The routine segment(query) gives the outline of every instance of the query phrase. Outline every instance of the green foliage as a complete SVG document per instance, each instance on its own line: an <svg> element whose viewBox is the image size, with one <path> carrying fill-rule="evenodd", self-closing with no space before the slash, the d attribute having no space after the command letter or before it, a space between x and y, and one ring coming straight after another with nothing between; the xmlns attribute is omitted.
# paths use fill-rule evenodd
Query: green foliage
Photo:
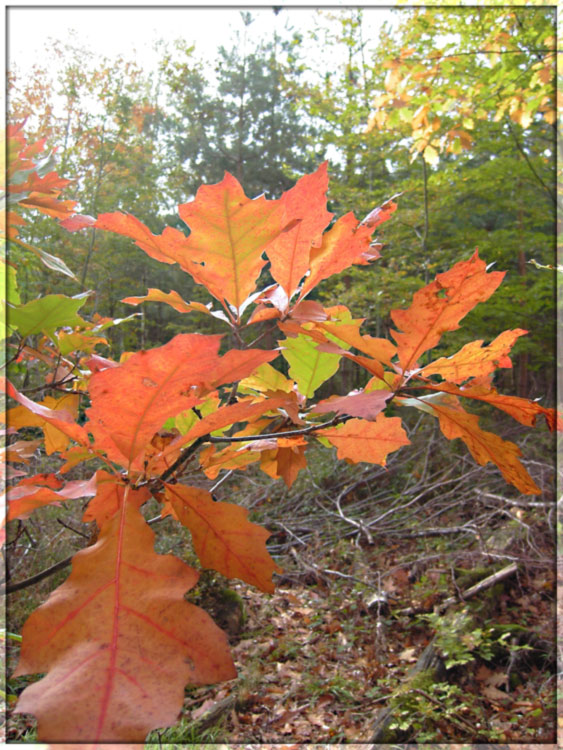
<svg viewBox="0 0 563 750"><path fill-rule="evenodd" d="M436 645L445 660L446 669L470 663L478 657L486 661L491 661L502 652L511 653L528 647L515 645L508 642L515 633L525 629L518 625L500 625L488 622L482 625L477 625L474 618L468 611L448 617L435 613L421 615L417 618L430 625L436 631Z"/></svg>

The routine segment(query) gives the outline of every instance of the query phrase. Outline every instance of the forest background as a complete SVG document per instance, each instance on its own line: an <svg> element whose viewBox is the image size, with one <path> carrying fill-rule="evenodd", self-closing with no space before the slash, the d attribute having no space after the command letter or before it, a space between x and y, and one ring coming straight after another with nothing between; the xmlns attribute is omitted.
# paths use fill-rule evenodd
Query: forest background
<svg viewBox="0 0 563 750"><path fill-rule="evenodd" d="M498 389L553 405L555 398L556 301L554 272L556 215L555 8L549 7L387 8L375 32L359 9L319 11L311 29L296 26L289 10L272 9L275 22L267 35L258 35L252 11L240 12L240 30L213 54L213 64L186 40L156 42L157 63L151 70L128 56L104 58L70 39L51 42L34 68L20 70L17 59L9 66L8 119L12 123L24 122L28 143L46 137L48 150L56 149L56 172L71 181L62 197L78 202L77 211L93 216L112 211L131 212L157 235L168 225L186 231L176 214L176 205L192 200L199 185L217 183L228 170L241 182L247 195L277 198L299 178L329 160L328 209L339 216L351 210L359 218L394 195L399 208L379 233L382 257L373 265L352 268L331 279L310 296L325 305L346 304L354 316L371 320L364 333L388 337L391 310L408 306L414 291L477 249L486 262L507 273L504 282L488 303L473 310L447 342L457 349L476 338L489 342L503 329L519 327L530 332L518 340L511 355L513 366L494 376ZM97 315L129 320L107 329L95 351L118 360L122 352L163 345L179 332L225 333L222 323L209 315L180 313L169 305L150 301L134 306L120 300L145 296L149 288L178 292L183 299L207 303L205 291L184 274L180 285L177 272L141 253L130 239L90 229L70 234L48 215L34 215L10 244L10 258L18 267L18 291L21 304L48 294L90 294L80 313L87 318ZM260 497L246 502L258 514L266 496L266 526L277 529L272 550L286 553L294 540L315 540L317 535L290 525L295 512L308 513L314 503L298 481L290 493L262 489L248 471L248 491ZM387 491L392 503L406 493L415 466L431 438L412 424L410 458L398 460ZM462 461L458 475L457 506L440 520L463 529L478 516L472 495L475 476ZM544 564L551 551L553 523L541 509L541 519L526 519L541 541L532 549L527 542L520 548L530 565ZM553 494L553 442L537 441L535 459L547 502ZM436 512L436 498L452 500L438 472L446 459L436 453L433 458L436 474L424 474L428 517ZM326 390L344 393L365 384L345 360ZM312 475L343 487L351 476L320 459ZM20 391L36 387L31 368L12 362L12 373ZM387 532L406 538L414 527L394 511ZM56 270L25 246L43 249L64 261ZM17 623L36 602L19 599L13 612ZM526 440L522 431L506 425L506 436ZM369 519L366 498L359 499L358 513ZM478 523L489 524L492 511L482 508ZM276 337L265 333L262 346L276 347ZM497 487L487 469L485 484L490 492ZM521 726L517 739L531 737Z"/></svg>
<svg viewBox="0 0 563 750"><path fill-rule="evenodd" d="M328 158L330 170L329 209L339 215L352 209L359 216L400 192L400 213L384 230L385 249L376 267L355 269L324 289L322 302L347 304L355 315L378 320L375 335L386 335L389 309L406 304L414 290L477 248L487 261L508 272L504 285L485 311L475 310L466 324L466 337L490 339L493 332L517 324L533 333L515 346L514 386L517 394L554 400L554 278L528 262L554 263L555 188L554 56L546 52L555 30L555 10L543 7L506 11L493 8L386 10L376 37L367 35L361 10L319 12L316 26L304 33L278 10L270 37L255 37L252 12L242 12L242 26L229 45L218 47L213 69L185 41L157 42L158 65L151 71L125 58L105 59L64 40L55 41L32 71L19 74L17 59L9 71L9 120L26 123L27 139L46 137L48 147L57 149L58 172L72 181L64 197L78 201L82 212L93 215L115 210L131 211L157 234L167 225L180 225L174 208L193 197L199 184L219 182L225 170L232 172L250 194L278 197L300 176ZM45 216L21 229L23 241L54 248L79 280L47 272L37 258L25 255L19 283L23 302L48 293L94 290L84 311L124 318L134 310L118 300L147 292L145 288L175 289L174 271L138 254L131 241L91 231L72 236ZM108 333L117 350L161 344L180 330L217 331L210 316L181 315L165 304L142 304L139 317ZM176 290L185 298L204 301L203 291L196 286Z"/></svg>

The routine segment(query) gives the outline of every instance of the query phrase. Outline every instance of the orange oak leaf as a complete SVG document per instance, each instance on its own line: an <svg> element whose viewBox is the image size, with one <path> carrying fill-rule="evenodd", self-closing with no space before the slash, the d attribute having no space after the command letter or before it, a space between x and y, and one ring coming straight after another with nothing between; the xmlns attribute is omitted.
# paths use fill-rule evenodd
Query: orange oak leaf
<svg viewBox="0 0 563 750"><path fill-rule="evenodd" d="M135 239L136 244L151 257L161 262L168 264L178 263L183 270L191 275L198 284L204 283L199 276L200 265L193 262L187 251L187 238L177 229L170 227L166 227L161 235L155 235L140 221L131 215L118 212L99 214L94 227L112 232Z"/></svg>
<svg viewBox="0 0 563 750"><path fill-rule="evenodd" d="M509 441L505 441L495 434L481 429L478 424L479 419L477 415L466 413L458 402L450 402L450 406L434 401L429 401L428 404L438 417L441 431L447 439L461 438L465 443L476 461L482 466L491 461L499 468L506 481L516 487L524 494L540 494L541 491L519 460L522 454L518 446Z"/></svg>
<svg viewBox="0 0 563 750"><path fill-rule="evenodd" d="M370 251L370 240L373 229L359 224L353 213L350 212L339 218L330 230L323 235L321 247L312 247L310 254L310 274L303 285L300 295L300 299L304 297L321 281L342 271L354 264L364 264L370 260L374 259L379 256Z"/></svg>
<svg viewBox="0 0 563 750"><path fill-rule="evenodd" d="M8 520L19 518L26 518L37 508L52 504L59 505L64 501L93 496L96 492L96 481L94 476L87 480L74 480L67 482L63 489L53 489L52 484L45 485L40 474L36 485L31 484L31 480L36 478L31 477L29 483L24 480L7 492L6 498L8 502Z"/></svg>
<svg viewBox="0 0 563 750"><path fill-rule="evenodd" d="M42 428L45 436L45 451L48 455L65 450L70 442L70 437L38 414L34 413L24 406L20 405L7 411L5 417L9 426L17 428L32 426L38 426ZM55 412L65 410L76 420L78 414L79 394L66 394L59 399L48 396L37 405L44 406Z"/></svg>
<svg viewBox="0 0 563 750"><path fill-rule="evenodd" d="M375 421L367 421L363 419L352 419L342 425L320 431L319 436L326 437L332 445L337 446L337 456L348 460L354 463L363 462L379 464L385 467L387 455L405 445L410 443L398 417L386 417L383 413L379 413Z"/></svg>
<svg viewBox="0 0 563 750"><path fill-rule="evenodd" d="M299 471L307 467L307 461L305 455L306 445L305 441L299 442L299 438L293 442L291 438L280 438L278 441L278 447L275 458L277 473L284 481L287 487L290 488L297 478Z"/></svg>
<svg viewBox="0 0 563 750"><path fill-rule="evenodd" d="M71 216L74 212L74 207L77 205L77 201L67 200L62 201L57 199L56 195L47 195L37 192L31 192L27 197L18 201L19 204L30 208L34 208L45 214L55 218L65 218Z"/></svg>
<svg viewBox="0 0 563 750"><path fill-rule="evenodd" d="M459 262L450 270L437 275L435 281L414 293L412 305L406 310L395 310L391 312L392 320L400 331L390 331L398 346L399 363L404 372L417 368L417 361L421 354L435 346L444 332L458 329L462 318L480 302L487 300L499 286L504 276L504 272L495 272L487 273L485 262L481 260L476 250L474 254L468 261Z"/></svg>
<svg viewBox="0 0 563 750"><path fill-rule="evenodd" d="M217 452L216 445L210 445L202 450L199 456L200 464L205 475L211 479L215 479L222 469L231 469L244 470L252 463L257 461L260 457L258 453L251 451L246 447L229 447Z"/></svg>
<svg viewBox="0 0 563 750"><path fill-rule="evenodd" d="M186 602L183 595L197 583L198 573L172 555L157 555L153 550L154 535L138 509L144 498L127 486L120 509L102 528L97 543L74 555L71 575L25 623L20 660L14 676L46 672L45 677L26 688L18 701L16 712L33 714L38 718L38 739L46 741L102 742L109 741L143 742L149 730L175 723L183 703L186 682L195 685L213 683L234 678L236 673L228 648L226 636L203 610Z"/></svg>
<svg viewBox="0 0 563 750"><path fill-rule="evenodd" d="M30 412L42 418L45 422L61 431L66 435L82 445L89 445L88 435L85 429L74 421L71 413L67 409L54 410L40 404L34 402L23 394L19 393L15 387L8 381L4 378L0 378L0 391L13 398Z"/></svg>
<svg viewBox="0 0 563 750"><path fill-rule="evenodd" d="M506 330L487 346L483 347L483 341L481 340L471 342L462 347L460 351L450 357L442 358L436 360L422 370L421 375L426 377L435 374L440 375L442 379L453 383L461 383L472 377L488 375L498 368L512 368L512 363L508 355L518 337L528 333L524 329Z"/></svg>
<svg viewBox="0 0 563 750"><path fill-rule="evenodd" d="M179 294L173 290L167 293L155 288L149 288L145 296L136 296L127 297L121 300L125 304L138 305L146 301L153 301L166 303L181 313L187 313L192 311L196 311L211 315L210 307L198 302L187 302L181 298Z"/></svg>
<svg viewBox="0 0 563 750"><path fill-rule="evenodd" d="M95 474L96 489L94 497L90 500L82 518L82 522L90 522L95 521L100 528L118 512L123 505L126 485L114 475L104 470L99 470ZM149 500L150 494L147 488L140 488L135 491L137 500L141 504Z"/></svg>
<svg viewBox="0 0 563 750"><path fill-rule="evenodd" d="M247 199L239 182L227 171L222 181L213 185L204 185L199 188L194 200L178 207L179 215L192 231L185 244L191 260L199 264L198 278L217 299L225 300L238 310L255 289L255 283L265 262L261 256L265 248L283 230L283 209L279 201L270 201L261 196L255 199Z"/></svg>
<svg viewBox="0 0 563 750"><path fill-rule="evenodd" d="M316 327L321 330L332 335L374 359L385 364L391 364L391 359L397 353L397 348L393 343L386 339L373 337L366 334L360 334L359 328L364 320L357 320L348 322L340 322L330 321L317 323Z"/></svg>
<svg viewBox="0 0 563 750"><path fill-rule="evenodd" d="M426 384L420 386L424 388L439 391L485 402L507 413L520 423L534 428L538 416L544 416L550 431L563 431L563 416L553 408L545 408L538 403L521 397L502 395L492 386L481 383L472 383L471 381L461 388L449 383L443 383L433 386Z"/></svg>
<svg viewBox="0 0 563 750"><path fill-rule="evenodd" d="M123 364L96 372L90 379L91 408L86 411L90 421L87 426L95 438L94 447L105 451L110 459L127 467L141 468L140 454L167 419L184 411L201 402L202 396L214 390L215 386L235 380L250 374L256 367L276 357L278 353L258 350L231 351L221 358L218 354L221 336L206 336L198 334L179 334L162 347L133 354Z"/></svg>
<svg viewBox="0 0 563 750"><path fill-rule="evenodd" d="M361 391L354 392L342 397L331 397L320 402L313 407L314 413L322 413L333 412L338 415L345 414L354 417L359 417L371 421L375 420L380 412L382 412L386 405L386 401L393 393L387 390L376 390L368 393Z"/></svg>
<svg viewBox="0 0 563 750"><path fill-rule="evenodd" d="M41 473L39 474L22 479L16 486L29 485L38 485L48 487L55 490L59 489L63 486L64 482L53 473Z"/></svg>
<svg viewBox="0 0 563 750"><path fill-rule="evenodd" d="M317 247L321 245L323 231L333 216L326 208L326 192L328 188L328 179L327 162L324 162L314 173L303 177L289 190L282 195L280 202L285 211L286 223L295 222L287 230L283 232L267 246L266 253L271 263L271 275L285 291L288 303L305 274L309 269L309 260L311 247Z"/></svg>
<svg viewBox="0 0 563 750"><path fill-rule="evenodd" d="M172 507L176 516L191 532L195 550L203 567L217 570L228 578L239 578L267 592L274 592L274 585L271 578L274 572L281 572L281 568L271 558L266 548L265 543L270 534L267 530L247 520L248 511L234 503L214 502L209 492L199 488L166 484L165 497Z"/></svg>

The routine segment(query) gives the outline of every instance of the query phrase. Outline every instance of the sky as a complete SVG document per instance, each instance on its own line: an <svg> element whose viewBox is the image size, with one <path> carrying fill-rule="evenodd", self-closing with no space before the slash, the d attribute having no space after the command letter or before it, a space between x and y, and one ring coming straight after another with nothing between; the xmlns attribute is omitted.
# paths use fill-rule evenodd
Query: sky
<svg viewBox="0 0 563 750"><path fill-rule="evenodd" d="M94 51L101 56L113 58L121 54L128 59L136 57L146 70L155 66L157 53L152 48L153 42L160 38L171 41L179 37L195 44L197 56L212 63L216 48L221 44L228 44L234 32L242 29L241 8L250 11L255 19L250 29L259 37L271 35L276 27L281 32L288 21L296 30L306 31L314 26L315 7L286 7L276 16L271 7L240 6L236 7L173 7L136 6L128 7L30 7L9 5L7 17L8 68L15 66L22 72L45 59L45 45L49 46L49 39L71 40ZM368 8L363 12L366 25L375 38L381 22L390 16L387 8Z"/></svg>

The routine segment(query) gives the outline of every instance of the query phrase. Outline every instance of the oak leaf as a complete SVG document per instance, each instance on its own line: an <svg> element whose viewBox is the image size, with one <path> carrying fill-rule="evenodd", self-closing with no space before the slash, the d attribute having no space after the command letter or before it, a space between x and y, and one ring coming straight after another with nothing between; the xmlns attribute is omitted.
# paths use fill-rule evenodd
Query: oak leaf
<svg viewBox="0 0 563 750"><path fill-rule="evenodd" d="M436 400L427 403L438 418L442 433L449 439L461 438L466 445L477 462L482 466L491 461L499 468L506 481L516 487L524 494L540 494L541 491L519 460L522 454L518 446L512 442L503 440L496 434L482 430L478 424L479 419L477 415L466 413L458 402L451 402L447 405Z"/></svg>
<svg viewBox="0 0 563 750"><path fill-rule="evenodd" d="M185 434L175 439L162 451L153 458L149 464L147 471L151 472L153 461L162 460L179 448L192 442L199 438L240 421L253 421L268 411L276 409L285 402L285 394L283 398L266 398L256 401L251 398L247 400L241 400L235 404L225 406L204 417L198 422Z"/></svg>
<svg viewBox="0 0 563 750"><path fill-rule="evenodd" d="M87 432L83 427L75 422L70 412L66 409L54 410L33 401L18 391L10 382L3 378L0 378L0 391L15 399L18 403L35 415L39 416L47 423L55 427L69 437L82 445L88 445L89 441Z"/></svg>
<svg viewBox="0 0 563 750"><path fill-rule="evenodd" d="M356 418L336 427L322 430L319 434L327 438L332 445L336 446L338 458L346 459L353 463L364 462L386 466L386 455L410 443L398 417L386 417L383 413L379 413L375 421L367 421L363 419Z"/></svg>
<svg viewBox="0 0 563 750"><path fill-rule="evenodd" d="M282 355L289 365L289 374L296 382L300 392L308 398L312 397L316 390L326 381L335 374L339 366L341 358L340 353L329 353L321 352L310 338L302 334L294 338L289 338L278 343L283 347Z"/></svg>
<svg viewBox="0 0 563 750"><path fill-rule="evenodd" d="M187 313L192 311L196 311L211 315L210 307L198 302L187 302L181 298L179 294L173 290L167 293L155 288L149 288L145 296L135 296L127 297L121 300L125 304L138 305L143 302L150 301L162 302L169 305L179 312L183 313Z"/></svg>
<svg viewBox="0 0 563 750"><path fill-rule="evenodd" d="M332 397L321 401L312 408L315 413L322 413L333 412L338 415L344 414L349 416L362 418L371 421L375 420L380 412L382 412L386 405L386 400L393 395L391 391L380 389L368 393L364 391L352 392L346 396L338 397Z"/></svg>
<svg viewBox="0 0 563 750"><path fill-rule="evenodd" d="M488 375L498 368L511 368L512 364L508 355L518 337L525 335L527 331L519 329L505 331L487 346L483 347L483 340L472 341L461 348L458 352L450 357L437 359L421 371L421 375L427 377L437 373L444 380L454 383L461 383L472 377L482 377Z"/></svg>
<svg viewBox="0 0 563 750"><path fill-rule="evenodd" d="M89 502L81 520L85 523L95 521L99 529L118 512L123 506L126 485L114 475L104 470L99 470L94 474L95 486L95 494ZM150 499L150 492L145 488L136 489L136 498L141 504Z"/></svg>
<svg viewBox="0 0 563 750"><path fill-rule="evenodd" d="M198 573L172 555L158 555L153 551L154 534L138 510L143 498L128 486L119 510L101 529L98 541L75 555L70 576L24 624L21 656L14 676L46 672L45 677L24 689L15 709L17 713L32 713L38 718L38 738L45 741L102 742L143 742L149 730L175 723L183 703L185 685L216 683L236 676L225 635L204 611L184 600L184 594L197 583Z"/></svg>
<svg viewBox="0 0 563 750"><path fill-rule="evenodd" d="M537 402L520 397L499 394L497 390L488 383L470 381L465 385L461 387L446 382L434 385L424 384L420 387L485 402L506 413L522 424L532 427L536 426L537 416L544 416L550 431L563 431L563 416L554 409L544 407Z"/></svg>
<svg viewBox="0 0 563 750"><path fill-rule="evenodd" d="M270 534L267 530L247 520L248 511L238 505L222 502L214 502L209 492L199 488L166 484L165 497L172 507L175 515L191 532L195 550L203 567L216 570L229 578L239 578L266 592L274 592L274 585L271 579L273 572L281 572L281 568L272 560L266 548L265 543Z"/></svg>
<svg viewBox="0 0 563 750"><path fill-rule="evenodd" d="M310 274L307 278L299 295L301 299L323 280L337 274L355 264L365 264L379 255L370 250L371 235L374 228L359 224L353 213L350 212L339 218L330 230L323 235L321 247L312 247L310 254Z"/></svg>
<svg viewBox="0 0 563 750"><path fill-rule="evenodd" d="M309 262L311 247L319 247L322 241L322 233L334 215L326 210L326 192L328 188L327 162L324 162L314 173L300 178L294 187L284 193L279 201L285 210L285 221L291 225L268 245L266 253L271 263L271 275L286 292L288 303L296 290L302 278L309 269Z"/></svg>
<svg viewBox="0 0 563 750"><path fill-rule="evenodd" d="M307 442L304 436L283 437L284 432L278 432L279 436L266 440L255 441L249 444L249 448L260 452L260 469L274 479L282 478L288 488L292 486L300 470L306 468L307 464L305 453Z"/></svg>
<svg viewBox="0 0 563 750"><path fill-rule="evenodd" d="M95 227L129 237L135 241L137 245L151 257L158 261L168 264L178 263L183 270L191 275L197 283L204 283L199 279L198 272L200 265L192 261L187 251L187 237L177 229L170 227L166 227L161 235L155 235L140 221L131 215L120 212L100 214L96 220Z"/></svg>
<svg viewBox="0 0 563 750"><path fill-rule="evenodd" d="M279 201L269 201L262 196L255 199L247 198L240 184L233 176L226 172L222 181L214 185L204 185L199 188L194 200L178 207L179 215L192 231L186 242L186 251L193 262L204 265L198 267L198 278L219 301L225 300L238 310L255 289L255 283L265 262L261 256L267 245L278 236L283 228L283 211Z"/></svg>
<svg viewBox="0 0 563 750"><path fill-rule="evenodd" d="M96 481L94 476L87 480L74 480L67 482L63 489L54 489L52 483L45 484L40 474L38 478L31 477L29 482L23 480L7 492L6 498L8 502L8 521L17 518L26 518L37 508L53 504L58 505L62 502L69 500L93 496L96 492ZM38 482L35 486L30 482L34 479Z"/></svg>
<svg viewBox="0 0 563 750"><path fill-rule="evenodd" d="M209 479L215 479L222 469L228 470L231 469L244 470L252 463L256 461L260 458L259 453L249 450L246 446L233 448L229 447L219 451L218 452L215 445L209 445L200 452L199 459L202 470Z"/></svg>
<svg viewBox="0 0 563 750"><path fill-rule="evenodd" d="M89 418L88 428L95 437L94 447L105 451L110 459L125 466L141 468L140 454L167 419L196 405L218 385L236 380L251 373L257 366L276 357L278 353L258 350L230 351L222 358L218 355L221 336L206 336L198 334L179 334L165 345L148 351L138 351L117 367L110 367L93 374L90 380L91 408L86 411Z"/></svg>
<svg viewBox="0 0 563 750"><path fill-rule="evenodd" d="M70 441L70 437L38 414L34 413L25 406L21 405L8 410L5 415L5 419L10 426L18 429L22 427L37 426L42 428L45 438L45 451L47 455L66 450ZM64 410L76 419L78 414L79 394L66 394L59 399L48 396L39 404L54 412Z"/></svg>
<svg viewBox="0 0 563 750"><path fill-rule="evenodd" d="M487 300L498 287L504 276L504 272L496 272L487 273L486 264L479 258L477 250L469 260L460 262L448 271L437 275L435 281L414 293L412 305L406 310L395 310L391 312L392 319L399 331L392 330L391 334L397 343L399 363L405 373L417 367L417 361L422 354L435 346L444 332L459 329L459 322L477 303Z"/></svg>

